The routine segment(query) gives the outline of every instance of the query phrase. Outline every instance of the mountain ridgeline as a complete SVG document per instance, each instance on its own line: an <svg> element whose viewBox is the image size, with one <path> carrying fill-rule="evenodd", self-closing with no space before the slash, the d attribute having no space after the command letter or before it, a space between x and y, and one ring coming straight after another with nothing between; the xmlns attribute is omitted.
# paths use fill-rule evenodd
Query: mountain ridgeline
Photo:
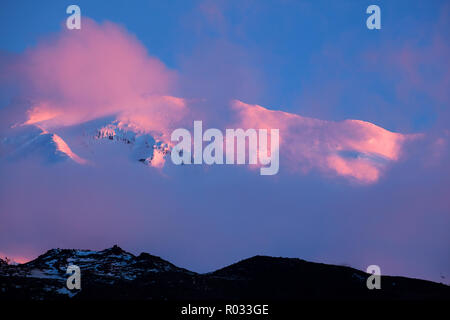
<svg viewBox="0 0 450 320"><path fill-rule="evenodd" d="M133 300L176 301L216 301L220 300L239 301L243 300L264 301L320 300L325 299L354 300L397 300L450 299L450 286L429 281L393 276L381 276L381 289L368 290L366 283L369 274L349 267L308 262L300 259L257 256L244 260L210 273L200 274L178 267L158 257L145 253L136 256L116 246L102 251L63 249L53 249L26 264L10 265L0 259L0 300ZM78 266L81 272L81 289L69 290L66 285L67 278L71 275L66 274L67 267L72 264Z"/></svg>

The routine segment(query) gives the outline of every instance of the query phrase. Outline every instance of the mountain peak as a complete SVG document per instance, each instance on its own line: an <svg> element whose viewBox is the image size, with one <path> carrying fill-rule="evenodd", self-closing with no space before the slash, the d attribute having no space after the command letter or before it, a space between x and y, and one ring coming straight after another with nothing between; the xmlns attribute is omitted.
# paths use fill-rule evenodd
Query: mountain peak
<svg viewBox="0 0 450 320"><path fill-rule="evenodd" d="M105 253L113 254L115 255L130 254L117 245L115 244L113 247L106 249L100 252Z"/></svg>

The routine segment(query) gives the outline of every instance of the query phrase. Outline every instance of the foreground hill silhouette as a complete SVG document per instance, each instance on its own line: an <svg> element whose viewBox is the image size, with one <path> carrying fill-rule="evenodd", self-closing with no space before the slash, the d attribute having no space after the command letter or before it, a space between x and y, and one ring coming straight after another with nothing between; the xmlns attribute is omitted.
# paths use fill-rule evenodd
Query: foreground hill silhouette
<svg viewBox="0 0 450 320"><path fill-rule="evenodd" d="M303 299L319 300L323 299L356 300L390 299L396 300L411 299L450 299L450 286L423 280L392 276L381 276L381 290L368 290L365 283L369 274L349 267L308 262L300 259L257 256L247 259L210 273L200 274L178 267L158 257L145 253L136 256L116 246L101 251L62 249L52 249L30 262L19 265L8 265L0 260L0 300L90 300L119 299L169 301L209 301L224 300L237 301L242 300L287 301ZM67 267L70 263L79 266L81 270L81 290L70 290L66 289Z"/></svg>

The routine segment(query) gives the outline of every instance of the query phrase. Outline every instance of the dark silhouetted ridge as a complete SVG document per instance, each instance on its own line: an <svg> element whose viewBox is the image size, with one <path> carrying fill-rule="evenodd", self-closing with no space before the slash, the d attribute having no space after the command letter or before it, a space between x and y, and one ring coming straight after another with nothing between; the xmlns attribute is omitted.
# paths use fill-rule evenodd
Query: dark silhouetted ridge
<svg viewBox="0 0 450 320"><path fill-rule="evenodd" d="M30 262L19 265L9 265L0 259L0 299L39 300L63 300L67 299L82 300L111 299L148 299L160 301L173 300L228 300L277 301L334 299L345 300L369 300L390 299L397 300L450 299L450 286L423 280L389 276L381 276L381 290L369 290L365 284L369 275L362 271L348 267L309 262L301 259L263 256L256 256L243 260L207 274L199 274L179 267L159 257L146 253L142 253L136 256L116 246L101 251L66 249L52 249ZM70 290L66 289L67 267L72 264L80 267L82 286L81 290Z"/></svg>

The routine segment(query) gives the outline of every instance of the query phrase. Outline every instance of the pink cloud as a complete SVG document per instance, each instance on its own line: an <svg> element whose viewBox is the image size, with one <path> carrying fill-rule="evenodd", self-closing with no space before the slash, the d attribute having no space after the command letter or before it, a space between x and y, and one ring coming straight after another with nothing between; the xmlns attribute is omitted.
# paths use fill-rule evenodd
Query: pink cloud
<svg viewBox="0 0 450 320"><path fill-rule="evenodd" d="M23 89L32 103L27 113L25 124L38 124L45 128L77 124L97 118L116 114L122 120L127 119L135 125L144 125L147 130L161 130L171 122L170 115L179 115L184 106L182 99L169 97L177 75L167 68L157 59L149 56L144 46L140 44L136 38L115 24L107 22L99 24L85 17L82 30L63 30L55 36L26 51L13 68L19 75Z"/></svg>
<svg viewBox="0 0 450 320"><path fill-rule="evenodd" d="M402 154L404 143L409 140L416 139L419 135L407 135L392 132L368 122L357 120L347 120L339 122L327 121L299 116L295 114L279 111L273 111L258 105L251 105L238 101L234 101L231 106L238 113L238 125L247 128L278 128L280 132L280 148L283 161L280 166L286 165L289 169L305 173L313 169L317 169L324 173L338 175L364 183L372 183L378 180L389 162L394 162L399 160Z"/></svg>

